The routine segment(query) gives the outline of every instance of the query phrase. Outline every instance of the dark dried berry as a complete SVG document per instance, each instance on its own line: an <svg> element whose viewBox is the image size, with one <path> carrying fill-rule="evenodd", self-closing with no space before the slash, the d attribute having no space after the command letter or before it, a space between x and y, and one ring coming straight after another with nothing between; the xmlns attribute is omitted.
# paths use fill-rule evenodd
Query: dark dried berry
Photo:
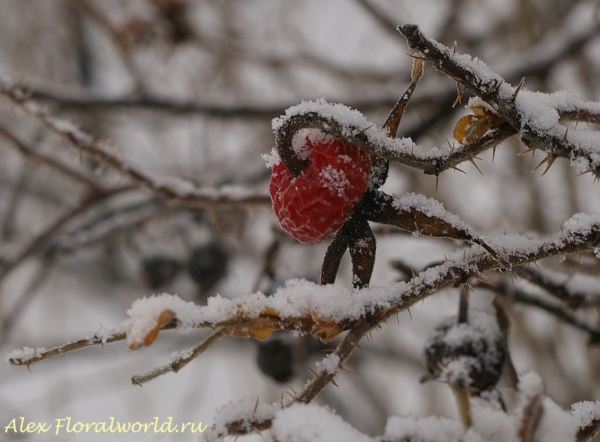
<svg viewBox="0 0 600 442"><path fill-rule="evenodd" d="M213 242L197 247L193 252L188 263L188 272L193 281L200 286L201 291L204 293L212 289L227 273L228 255L219 243Z"/></svg>
<svg viewBox="0 0 600 442"><path fill-rule="evenodd" d="M447 318L435 327L426 344L425 353L427 367L431 375L438 380L453 383L450 377L458 374L462 371L468 373L470 391L474 394L478 394L483 391L493 389L499 380L501 373L506 351L502 334L495 319L485 313L476 311L469 311L468 322L458 322L456 317Z"/></svg>
<svg viewBox="0 0 600 442"><path fill-rule="evenodd" d="M257 358L257 363L260 370L266 375L272 378L279 383L284 383L289 381L294 375L293 364L293 354L291 345L280 339L277 339L259 343Z"/></svg>
<svg viewBox="0 0 600 442"><path fill-rule="evenodd" d="M142 263L144 276L147 284L150 288L155 289L165 286L172 282L181 268L181 264L176 260L170 257L161 255L156 255L144 258Z"/></svg>

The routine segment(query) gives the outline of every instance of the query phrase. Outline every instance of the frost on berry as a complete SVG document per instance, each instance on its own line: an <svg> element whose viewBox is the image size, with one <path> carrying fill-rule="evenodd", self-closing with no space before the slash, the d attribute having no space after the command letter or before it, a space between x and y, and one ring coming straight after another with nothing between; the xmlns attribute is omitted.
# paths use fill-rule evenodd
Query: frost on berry
<svg viewBox="0 0 600 442"><path fill-rule="evenodd" d="M438 324L430 336L425 347L425 355L428 369L433 378L451 383L466 373L473 394L478 394L483 391L493 389L499 380L506 353L503 337L495 319L485 313L477 311L469 311L469 317L468 322L458 322L456 317L450 317Z"/></svg>
<svg viewBox="0 0 600 442"><path fill-rule="evenodd" d="M358 147L317 131L312 131L299 143L295 143L294 150L307 155L309 165L295 178L282 162L273 165L270 183L270 193L275 213L282 227L301 243L314 243L322 241L340 228L347 219L352 215L354 207L358 204L367 188L371 164L368 154Z"/></svg>

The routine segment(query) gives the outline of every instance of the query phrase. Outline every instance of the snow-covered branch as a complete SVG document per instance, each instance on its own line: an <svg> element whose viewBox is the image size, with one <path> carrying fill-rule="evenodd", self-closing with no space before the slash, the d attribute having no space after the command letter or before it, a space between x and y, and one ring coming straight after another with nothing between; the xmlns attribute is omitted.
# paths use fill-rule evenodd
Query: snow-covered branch
<svg viewBox="0 0 600 442"><path fill-rule="evenodd" d="M273 127L276 134L276 144L282 159L291 170L302 170L302 164L293 154L293 137L302 129L315 128L343 140L348 143L357 145L380 157L393 162L422 170L427 174L437 175L445 170L451 169L465 161L471 161L477 154L494 147L517 132L506 123L490 133L470 143L460 146L447 145L426 149L416 144L410 138L396 138L390 137L373 123L369 122L361 113L341 104L330 104L322 100L315 102L304 102L287 110L285 116L274 120Z"/></svg>
<svg viewBox="0 0 600 442"><path fill-rule="evenodd" d="M36 118L48 129L66 140L80 153L91 157L102 164L110 168L133 183L149 190L159 199L174 205L182 205L190 207L209 208L218 208L236 206L269 205L271 201L268 195L256 190L251 190L238 186L225 186L221 188L196 187L193 183L174 177L162 177L154 176L119 157L114 148L106 141L96 140L89 134L81 130L71 121L54 117L44 108L29 98L28 94L17 85L12 85L0 77L0 95L22 108L26 113Z"/></svg>
<svg viewBox="0 0 600 442"><path fill-rule="evenodd" d="M449 48L425 36L416 24L401 25L398 30L404 35L410 48L419 51L425 60L431 62L436 69L444 73L486 102L510 125L528 147L533 150L540 149L548 153L546 161L549 168L557 157L567 158L578 173L590 172L600 177L600 150L597 143L599 132L588 130L574 130L569 132L568 127L561 124L561 120L597 121L600 114L600 103L584 101L565 91L548 94L527 91L522 88L522 83L517 87L511 86L499 75L494 72L482 61L467 54L459 55Z"/></svg>

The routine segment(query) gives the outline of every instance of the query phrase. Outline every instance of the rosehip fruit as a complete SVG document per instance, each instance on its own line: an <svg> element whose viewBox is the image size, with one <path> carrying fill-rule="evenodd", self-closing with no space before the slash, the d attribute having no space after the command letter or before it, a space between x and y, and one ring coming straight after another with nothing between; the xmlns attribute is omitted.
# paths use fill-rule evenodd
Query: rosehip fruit
<svg viewBox="0 0 600 442"><path fill-rule="evenodd" d="M293 360L293 350L291 345L280 339L276 339L265 342L259 342L257 358L257 364L260 370L266 375L272 378L276 381L280 383L288 382L294 375Z"/></svg>
<svg viewBox="0 0 600 442"><path fill-rule="evenodd" d="M295 178L282 162L273 166L270 182L270 192L274 211L283 229L302 243L315 243L320 242L339 229L352 214L355 207L361 200L368 186L368 181L372 163L367 152L358 147L328 135L314 133L305 137L304 142L296 151L302 155L307 153L308 166Z"/></svg>
<svg viewBox="0 0 600 442"><path fill-rule="evenodd" d="M213 288L227 273L228 262L229 256L219 243L214 242L209 243L195 248L188 262L188 272L192 280L199 286L202 293L204 294Z"/></svg>
<svg viewBox="0 0 600 442"><path fill-rule="evenodd" d="M173 258L160 255L154 255L143 259L142 265L145 279L149 287L153 289L157 289L166 285L167 285L173 281L181 268L181 264Z"/></svg>
<svg viewBox="0 0 600 442"><path fill-rule="evenodd" d="M448 381L446 368L454 364L460 364L468 374L471 393L477 395L484 391L493 389L499 381L506 354L505 344L503 336L495 319L485 313L477 311L469 311L468 322L462 323L457 321L456 317L447 318L435 327L425 346L425 356L429 373L436 379Z"/></svg>

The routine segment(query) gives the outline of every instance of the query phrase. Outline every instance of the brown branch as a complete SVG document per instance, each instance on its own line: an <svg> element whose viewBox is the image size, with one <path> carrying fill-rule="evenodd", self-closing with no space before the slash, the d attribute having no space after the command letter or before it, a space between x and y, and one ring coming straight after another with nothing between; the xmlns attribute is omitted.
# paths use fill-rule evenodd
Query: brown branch
<svg viewBox="0 0 600 442"><path fill-rule="evenodd" d="M371 326L368 331L384 322L392 316L409 308L416 303L444 288L463 282L471 277L489 271L510 269L553 256L575 253L598 247L600 243L600 221L591 218L589 223L582 227L580 231L566 231L544 241L540 241L533 244L523 236L523 249L500 250L502 259L495 258L476 249L464 254L463 258L455 261L448 261L437 266L428 268L414 277L407 283L394 290L394 295L386 301L386 307L377 306L381 299L371 305L365 296L365 309L371 313L358 320L354 317L340 318L335 321L315 316L311 312L308 316L294 317L280 317L276 307L265 304L265 311L258 315L254 313L246 313L238 307L229 319L214 322L206 321L188 325L198 328L224 328L227 335L248 337L265 336L264 332L272 333L277 330L295 331L302 335L307 334L329 341L343 331L356 328L358 323L369 322ZM497 243L504 237L494 238L487 237L488 242ZM380 290L376 289L362 289L368 294L369 290Z"/></svg>
<svg viewBox="0 0 600 442"><path fill-rule="evenodd" d="M10 86L0 79L0 95L5 97L45 125L47 129L64 138L78 151L93 158L102 164L114 170L135 184L146 188L152 192L158 199L167 201L171 204L193 207L211 208L250 205L270 205L271 201L268 195L261 193L238 189L233 190L195 187L192 183L173 179L168 180L152 176L119 158L116 154L109 152L106 147L107 143L96 140L90 135L75 127L73 123L67 120L59 120L52 116L35 102L31 101L23 90L16 86Z"/></svg>
<svg viewBox="0 0 600 442"><path fill-rule="evenodd" d="M224 334L224 328L216 328L209 336L192 348L190 354L176 359L172 362L142 375L136 375L132 377L132 385L142 385L160 376L170 372L176 373L184 367L191 361L199 356L211 346L217 342Z"/></svg>
<svg viewBox="0 0 600 442"><path fill-rule="evenodd" d="M94 346L121 341L126 339L126 335L124 331L111 332L107 335L104 333L98 333L86 338L71 342L48 349L26 349L13 352L7 356L7 362L12 365L19 366L24 365L28 367L32 364L40 361L63 355L63 354L89 347ZM35 355L31 355L27 354L27 350L31 350Z"/></svg>
<svg viewBox="0 0 600 442"><path fill-rule="evenodd" d="M499 283L494 286L487 286L481 287L497 293L505 299L538 308L554 316L560 320L588 334L592 343L600 343L600 329L589 324L563 306L549 302L539 297L505 283Z"/></svg>
<svg viewBox="0 0 600 442"><path fill-rule="evenodd" d="M596 159L597 153L578 143L571 140L576 136L569 137L565 136L565 132L551 127L539 127L532 119L523 117L524 105L522 99L525 91L513 98L515 90L507 84L501 76L493 72L481 62L462 55L454 54L451 49L425 36L416 25L408 24L397 28L406 39L410 48L422 52L426 60L431 62L436 69L444 73L454 80L459 82L466 88L492 106L519 134L524 143L531 148L544 150L553 157L561 157L569 159L581 159L587 163L587 170L600 175L600 162ZM537 100L536 104L548 108L552 106L533 96L529 95L526 100ZM582 102L582 106L586 106L586 102ZM556 112L560 114L555 107Z"/></svg>
<svg viewBox="0 0 600 442"><path fill-rule="evenodd" d="M53 158L36 152L15 136L7 129L0 125L0 134L11 142L10 144L25 156L34 162L38 162L46 165L67 177L89 187L96 193L101 193L106 190L99 184L86 175L59 162Z"/></svg>
<svg viewBox="0 0 600 442"><path fill-rule="evenodd" d="M574 110L562 110L559 112L561 120L568 121L574 121L592 123L596 124L600 124L600 110L592 109L576 109Z"/></svg>
<svg viewBox="0 0 600 442"><path fill-rule="evenodd" d="M406 290L398 294L399 301L391 307L378 309L374 314L368 316L349 332L333 353L339 357L338 367L342 367L361 340L365 335L401 311L406 310L416 303L446 287L462 281L465 276L465 268L470 269L469 274L481 273L490 270L502 268L497 261L487 255L468 258L460 262L448 262L433 269L439 270L436 278L427 278L424 272L419 274L410 281ZM600 222L592 228L585 234L575 232L562 241L557 239L548 241L535 250L515 251L507 254L507 261L503 264L508 268L534 261L559 254L576 252L579 248L588 249L593 247L600 242ZM327 371L318 373L305 387L302 392L296 395L288 405L297 402L309 402L313 399L334 379L336 372ZM529 432L534 431L537 425L531 414L524 418L524 436L527 437ZM232 427L230 434L247 434L249 426L245 420L244 427ZM260 420L261 428L270 428L271 420L264 421Z"/></svg>
<svg viewBox="0 0 600 442"><path fill-rule="evenodd" d="M600 291L597 293L595 301L590 301L588 296L584 293L582 293L568 287L566 283L569 278L569 275L564 274L564 282L560 283L550 276L544 271L533 268L529 265L518 270L519 276L524 278L543 289L548 293L566 303L569 308L576 309L582 306L596 305L600 300Z"/></svg>
<svg viewBox="0 0 600 442"><path fill-rule="evenodd" d="M130 185L113 189L97 196L95 199L91 199L80 204L68 210L52 223L49 225L17 253L15 257L0 265L0 281L2 281L6 276L26 259L39 251L69 222L78 217L97 204L103 203L106 199L131 189Z"/></svg>

